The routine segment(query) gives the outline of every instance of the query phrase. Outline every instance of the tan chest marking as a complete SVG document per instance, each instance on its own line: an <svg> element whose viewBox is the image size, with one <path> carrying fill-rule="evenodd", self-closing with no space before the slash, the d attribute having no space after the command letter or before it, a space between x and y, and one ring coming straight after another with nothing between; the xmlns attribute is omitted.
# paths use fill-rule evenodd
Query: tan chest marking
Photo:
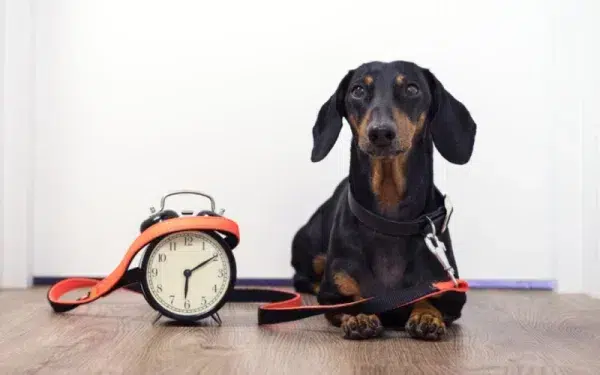
<svg viewBox="0 0 600 375"><path fill-rule="evenodd" d="M406 159L405 155L400 155L392 159L372 159L371 164L372 177L371 180L371 188L377 199L382 210L388 210L398 205L404 197L406 190L406 177L405 173L406 163Z"/></svg>

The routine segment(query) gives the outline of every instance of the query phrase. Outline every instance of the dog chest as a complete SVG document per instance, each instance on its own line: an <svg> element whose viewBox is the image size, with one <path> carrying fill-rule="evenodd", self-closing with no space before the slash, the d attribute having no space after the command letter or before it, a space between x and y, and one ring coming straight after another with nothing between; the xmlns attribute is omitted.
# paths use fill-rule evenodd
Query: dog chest
<svg viewBox="0 0 600 375"><path fill-rule="evenodd" d="M406 241L402 241L393 243L382 243L388 241L382 241L371 253L371 267L373 274L378 281L386 287L397 287L401 286L406 273L409 258L405 249L407 245Z"/></svg>

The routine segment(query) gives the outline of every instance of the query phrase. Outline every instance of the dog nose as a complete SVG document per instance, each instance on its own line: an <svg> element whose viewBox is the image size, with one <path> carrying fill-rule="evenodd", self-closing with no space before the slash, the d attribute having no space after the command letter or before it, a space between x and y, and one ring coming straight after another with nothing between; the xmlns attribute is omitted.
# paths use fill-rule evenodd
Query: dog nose
<svg viewBox="0 0 600 375"><path fill-rule="evenodd" d="M385 147L389 146L396 135L395 127L391 125L387 124L373 126L369 129L368 134L369 141L373 144L378 147Z"/></svg>

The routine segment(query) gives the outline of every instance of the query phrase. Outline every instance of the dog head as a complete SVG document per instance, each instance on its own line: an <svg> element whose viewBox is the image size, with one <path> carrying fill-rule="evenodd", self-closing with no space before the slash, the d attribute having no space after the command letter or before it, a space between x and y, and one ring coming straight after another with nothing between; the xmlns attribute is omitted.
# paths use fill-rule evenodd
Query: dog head
<svg viewBox="0 0 600 375"><path fill-rule="evenodd" d="M372 158L392 158L408 152L425 132L430 131L436 148L445 159L456 164L466 164L472 155L476 125L469 112L462 103L453 97L430 71L410 62L397 61L389 63L373 62L364 64L346 74L329 100L322 105L313 128L313 147L311 161L318 162L325 158L337 141L342 125L342 119L347 118L359 149Z"/></svg>

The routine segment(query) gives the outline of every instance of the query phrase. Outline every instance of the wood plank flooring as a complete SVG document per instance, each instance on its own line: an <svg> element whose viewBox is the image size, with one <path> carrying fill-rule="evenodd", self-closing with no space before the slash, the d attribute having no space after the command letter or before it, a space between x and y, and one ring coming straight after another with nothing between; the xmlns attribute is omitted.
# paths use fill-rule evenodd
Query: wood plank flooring
<svg viewBox="0 0 600 375"><path fill-rule="evenodd" d="M151 323L155 315L140 295L121 290L105 298L62 315L53 314L45 297L46 287L25 291L0 291L0 374L256 374L260 375L273 374L427 374L600 374L600 301L583 296L560 296L547 292L501 291L471 291L464 316L451 330L445 341L437 343L414 341L403 332L387 332L380 340L359 342L343 340L336 328L328 326L323 317L319 316L295 322L265 327L256 326L256 304L231 304L224 307L221 314L223 326L219 327L210 322L194 327L172 326L163 318L154 327Z"/></svg>

